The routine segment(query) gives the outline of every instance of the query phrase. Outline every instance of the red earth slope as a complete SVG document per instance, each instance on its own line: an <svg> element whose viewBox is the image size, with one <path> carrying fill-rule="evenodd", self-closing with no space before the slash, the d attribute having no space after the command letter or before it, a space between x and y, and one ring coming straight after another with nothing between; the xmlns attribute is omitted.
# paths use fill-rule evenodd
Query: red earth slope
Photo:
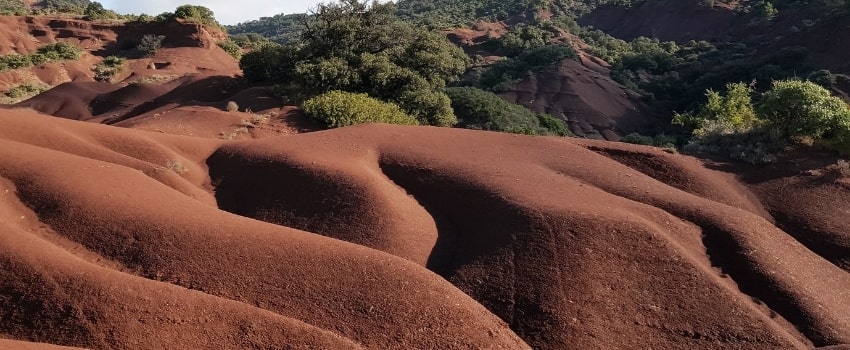
<svg viewBox="0 0 850 350"><path fill-rule="evenodd" d="M839 262L807 247L774 225L773 209L729 175L705 168L697 160L639 146L438 128L368 125L293 136L231 142L166 135L6 110L0 111L0 226L0 313L0 338L70 346L100 348L258 347L371 348L706 348L802 348L850 343L850 276Z"/></svg>

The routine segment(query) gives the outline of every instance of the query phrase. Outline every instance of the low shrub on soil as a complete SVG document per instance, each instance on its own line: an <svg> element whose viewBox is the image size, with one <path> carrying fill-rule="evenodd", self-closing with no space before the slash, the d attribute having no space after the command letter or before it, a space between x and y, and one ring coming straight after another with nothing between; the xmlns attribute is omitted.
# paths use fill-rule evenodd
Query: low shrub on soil
<svg viewBox="0 0 850 350"><path fill-rule="evenodd" d="M312 98L304 102L303 107L305 114L309 117L317 120L332 128L364 123L370 123L374 122L407 125L419 125L418 121L405 113L397 105L381 101L370 97L366 94L337 91L331 91Z"/></svg>
<svg viewBox="0 0 850 350"><path fill-rule="evenodd" d="M108 56L95 66L93 70L95 74L94 79L98 81L112 82L115 77L123 71L126 60L123 58L116 56Z"/></svg>
<svg viewBox="0 0 850 350"><path fill-rule="evenodd" d="M24 55L14 54L0 56L0 71L17 69L40 65L46 63L53 61L66 60L78 60L81 54L81 49L71 44L61 42L59 43L54 43L43 46L33 53Z"/></svg>
<svg viewBox="0 0 850 350"><path fill-rule="evenodd" d="M238 61L240 60L243 54L242 48L233 41L229 40L219 42L217 45L221 48L231 56Z"/></svg>

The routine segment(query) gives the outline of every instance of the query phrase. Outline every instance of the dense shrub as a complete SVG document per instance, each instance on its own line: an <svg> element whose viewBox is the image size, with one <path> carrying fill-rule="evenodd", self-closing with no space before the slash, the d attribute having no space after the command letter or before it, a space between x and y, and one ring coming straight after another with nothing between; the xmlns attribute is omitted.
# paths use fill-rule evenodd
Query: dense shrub
<svg viewBox="0 0 850 350"><path fill-rule="evenodd" d="M810 81L788 80L774 81L771 89L761 95L755 108L751 101L752 91L743 84L728 84L726 95L707 91L708 101L699 111L677 115L674 122L693 130L693 136L684 150L725 154L732 158L754 163L774 161L785 145L804 138L845 153L850 153L850 107L841 99L831 95L828 90Z"/></svg>
<svg viewBox="0 0 850 350"><path fill-rule="evenodd" d="M46 91L46 87L27 84L19 85L8 90L3 94L10 98L15 99L20 99L25 97L32 96L36 95L44 91Z"/></svg>
<svg viewBox="0 0 850 350"><path fill-rule="evenodd" d="M549 114L538 114L537 118L541 127L547 131L546 134L557 136L573 136L572 132L569 129L566 125L563 120L557 118Z"/></svg>
<svg viewBox="0 0 850 350"><path fill-rule="evenodd" d="M64 60L78 60L81 54L81 50L77 47L68 43L60 42L45 45L36 50L36 52L25 55L13 54L0 56L0 71L24 68L36 65L39 65L53 61Z"/></svg>
<svg viewBox="0 0 850 350"><path fill-rule="evenodd" d="M27 67L33 65L30 55L25 55L12 54L8 55L0 56L0 71L16 69Z"/></svg>
<svg viewBox="0 0 850 350"><path fill-rule="evenodd" d="M551 32L544 30L537 25L518 24L510 28L507 34L495 40L499 52L504 55L510 57L514 57L526 51L538 48L546 45L548 41L553 35Z"/></svg>
<svg viewBox="0 0 850 350"><path fill-rule="evenodd" d="M238 61L242 58L243 52L241 47L231 40L224 40L226 41L219 42L218 45L221 48L231 56Z"/></svg>
<svg viewBox="0 0 850 350"><path fill-rule="evenodd" d="M824 87L828 88L833 87L836 83L836 76L829 71L830 70L818 70L811 73L807 76L807 80L808 80Z"/></svg>
<svg viewBox="0 0 850 350"><path fill-rule="evenodd" d="M517 82L528 77L532 74L543 70L550 67L567 58L575 58L576 54L574 50L569 47L561 45L547 45L526 51L514 58L508 58L497 62L487 68L473 84L481 88L499 92L508 90Z"/></svg>
<svg viewBox="0 0 850 350"><path fill-rule="evenodd" d="M104 8L102 4L98 2L92 2L85 7L83 14L83 18L90 21L95 20L112 20L120 18L115 12Z"/></svg>
<svg viewBox="0 0 850 350"><path fill-rule="evenodd" d="M43 8L42 11L48 13L65 13L82 14L85 8L90 4L90 0L43 0L38 3Z"/></svg>
<svg viewBox="0 0 850 350"><path fill-rule="evenodd" d="M522 106L506 101L494 93L471 87L456 87L447 89L447 93L451 100L451 104L458 118L460 127L513 133L566 136L570 134L563 122L550 115L537 115Z"/></svg>
<svg viewBox="0 0 850 350"><path fill-rule="evenodd" d="M758 112L772 128L778 132L778 136L784 139L789 139L793 137L809 137L818 140L830 136L828 133L837 133L850 119L850 109L845 101L832 95L828 90L810 81L788 80L774 81L772 89L763 95L758 105Z"/></svg>
<svg viewBox="0 0 850 350"><path fill-rule="evenodd" d="M621 142L635 144L652 146L654 145L654 141L653 137L639 134L640 133L631 133L624 136L621 140Z"/></svg>
<svg viewBox="0 0 850 350"><path fill-rule="evenodd" d="M50 61L57 60L75 60L80 58L81 52L80 48L71 44L63 42L59 42L57 43L48 44L37 49L36 53L43 55Z"/></svg>
<svg viewBox="0 0 850 350"><path fill-rule="evenodd" d="M23 15L28 14L29 11L22 0L2 0L0 3L0 14L5 15Z"/></svg>
<svg viewBox="0 0 850 350"><path fill-rule="evenodd" d="M244 55L240 63L246 79L257 82L278 83L277 89L287 101L296 103L332 90L366 93L375 98L397 104L408 114L418 119L421 123L439 126L452 126L456 121L449 100L441 90L448 84L457 80L465 70L469 59L461 49L451 44L443 35L426 31L398 19L393 13L393 4L359 2L353 0L334 4L321 4L314 13L304 18L305 29L297 43L285 46L267 45Z"/></svg>
<svg viewBox="0 0 850 350"><path fill-rule="evenodd" d="M676 114L672 123L693 129L696 135L711 133L732 133L750 130L760 122L755 113L751 98L751 89L743 83L734 83L726 85L726 93L722 94L711 90L706 91L707 102L702 106L696 114L688 113Z"/></svg>
<svg viewBox="0 0 850 350"><path fill-rule="evenodd" d="M111 82L124 69L125 59L117 56L108 56L95 66L93 70L94 72L94 79L98 81Z"/></svg>
<svg viewBox="0 0 850 350"><path fill-rule="evenodd" d="M403 112L397 105L372 98L363 93L354 93L339 91L331 91L306 100L302 107L307 116L317 120L332 128L372 122L407 125L418 125L417 120Z"/></svg>
<svg viewBox="0 0 850 350"><path fill-rule="evenodd" d="M215 18L213 11L206 7L197 5L184 5L177 8L174 13L175 18L183 19L188 21L195 22L207 25L220 26L220 25Z"/></svg>
<svg viewBox="0 0 850 350"><path fill-rule="evenodd" d="M238 38L243 37L253 41L259 41L258 37L268 41L272 41L284 45L298 42L305 28L304 24L308 14L279 14L271 17L261 17L260 19L241 23L236 25L228 26L226 28L232 39L243 48L248 48L249 46L241 42Z"/></svg>
<svg viewBox="0 0 850 350"><path fill-rule="evenodd" d="M165 39L165 36L159 35L148 34L143 36L136 48L138 50L146 55L151 56L155 55L157 51L161 48L163 40Z"/></svg>
<svg viewBox="0 0 850 350"><path fill-rule="evenodd" d="M251 51L254 50L259 49L271 43L271 41L265 37L259 34L255 33L248 33L246 34L238 34L230 36L230 40L240 48Z"/></svg>

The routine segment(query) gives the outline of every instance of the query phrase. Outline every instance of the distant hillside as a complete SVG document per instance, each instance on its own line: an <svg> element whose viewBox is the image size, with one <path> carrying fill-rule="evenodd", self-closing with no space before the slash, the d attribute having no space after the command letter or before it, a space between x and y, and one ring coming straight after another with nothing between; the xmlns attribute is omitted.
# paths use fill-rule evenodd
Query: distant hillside
<svg viewBox="0 0 850 350"><path fill-rule="evenodd" d="M46 0L36 1L14 0L0 0L0 14L19 14L38 13L72 13L81 14L92 1L86 0Z"/></svg>
<svg viewBox="0 0 850 350"><path fill-rule="evenodd" d="M500 21L524 13L541 11L556 15L575 15L586 13L600 3L621 2L623 0L583 0L579 1L557 0L552 1L536 0L522 0L518 1L500 0L477 0L473 1L441 0L432 1L424 0L401 0L396 3L396 13L400 18L411 21L417 24L439 29L467 27L478 21ZM226 27L229 34L234 35L256 33L282 44L292 42L298 35L303 28L301 23L307 14L280 14L270 17L262 17L258 19Z"/></svg>
<svg viewBox="0 0 850 350"><path fill-rule="evenodd" d="M290 43L296 39L303 28L301 23L307 14L279 14L271 17L261 17L260 19L241 23L226 27L229 34L234 35L255 33L263 36L275 42L282 44Z"/></svg>

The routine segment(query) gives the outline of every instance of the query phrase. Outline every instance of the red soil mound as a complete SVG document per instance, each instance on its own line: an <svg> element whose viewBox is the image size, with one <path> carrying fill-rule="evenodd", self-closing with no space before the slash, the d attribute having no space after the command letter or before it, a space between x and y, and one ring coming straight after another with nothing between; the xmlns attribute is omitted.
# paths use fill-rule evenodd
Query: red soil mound
<svg viewBox="0 0 850 350"><path fill-rule="evenodd" d="M639 95L611 79L608 70L595 61L587 58L580 62L569 59L562 61L558 66L535 75L519 83L511 90L500 95L507 100L524 106L538 113L547 113L565 120L575 135L585 136L590 133L599 132L606 140L619 140L620 136L632 132L649 129L659 122L659 118L651 113L646 105L639 101Z"/></svg>
<svg viewBox="0 0 850 350"><path fill-rule="evenodd" d="M261 348L284 347L343 348L527 348L500 319L440 277L407 260L364 247L228 214L191 194L203 190L207 178L202 159L216 148L214 143L13 112L3 112L0 133L0 163L5 209L0 252L4 277L0 299L0 333L16 339L95 348Z"/></svg>
<svg viewBox="0 0 850 350"><path fill-rule="evenodd" d="M170 76L179 77L189 74L208 74L212 72L222 75L235 75L239 73L238 63L216 44L227 36L219 30L195 24L178 22L156 23L130 22L126 23L92 22L72 18L0 16L0 55L14 53L24 54L32 52L45 44L61 41L72 43L84 51L81 60L49 63L43 66L4 72L0 72L0 92L23 84L52 86L71 81L93 81L92 67L104 57L111 55L130 56L129 64L116 78L120 80L135 81ZM163 35L162 48L151 57L133 58L131 51L144 35Z"/></svg>
<svg viewBox="0 0 850 350"><path fill-rule="evenodd" d="M138 82L126 85L91 82L76 82L63 84L15 106L21 108L30 108L45 113L69 119L89 121L178 135L212 138L233 139L266 137L315 130L317 126L291 107L280 107L279 100L270 96L265 88L248 88L244 81L230 76L194 74L160 83L152 82ZM229 102L234 102L238 108L234 111L227 111Z"/></svg>
<svg viewBox="0 0 850 350"><path fill-rule="evenodd" d="M755 167L737 165L728 170L741 174L744 181L752 188L766 208L772 215L779 226L813 251L850 273L850 202L850 168L847 163L836 159L833 154L808 150L797 150L777 164Z"/></svg>
<svg viewBox="0 0 850 350"><path fill-rule="evenodd" d="M764 204L728 175L705 169L697 160L638 146L449 129L371 125L278 138L229 142L165 135L35 115L21 110L0 112L0 260L0 335L5 338L81 347L110 348L256 347L381 348L594 348L800 348L850 343L850 277L839 261L813 246L805 246L774 225L775 202ZM823 223L826 217L806 216L811 223Z"/></svg>

